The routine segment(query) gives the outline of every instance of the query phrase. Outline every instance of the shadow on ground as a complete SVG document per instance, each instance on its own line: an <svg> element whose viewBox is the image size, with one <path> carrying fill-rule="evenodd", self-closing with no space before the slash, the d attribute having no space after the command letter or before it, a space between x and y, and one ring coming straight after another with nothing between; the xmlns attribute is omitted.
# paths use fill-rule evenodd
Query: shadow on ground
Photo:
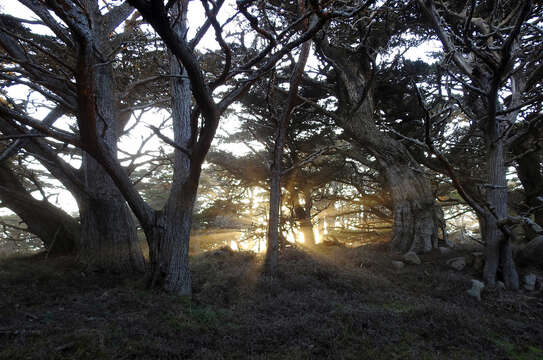
<svg viewBox="0 0 543 360"><path fill-rule="evenodd" d="M502 291L485 291L481 303L465 294L472 275L449 270L434 253L424 257L422 265L396 270L391 267L389 255L378 246L366 246L355 249L322 246L311 252L288 247L280 256L280 272L273 278L261 276L261 258L252 253L234 252L227 248L209 252L192 258L194 297L190 300L144 290L141 280L75 270L70 258L43 259L39 257L4 260L0 264L0 359L176 359L491 359L543 359L543 302L540 294L511 293Z"/></svg>

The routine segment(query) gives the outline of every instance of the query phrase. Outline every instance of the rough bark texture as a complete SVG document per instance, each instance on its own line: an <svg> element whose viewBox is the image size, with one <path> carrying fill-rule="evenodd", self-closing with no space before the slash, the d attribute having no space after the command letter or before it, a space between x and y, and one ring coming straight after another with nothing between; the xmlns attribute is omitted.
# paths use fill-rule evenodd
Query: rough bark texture
<svg viewBox="0 0 543 360"><path fill-rule="evenodd" d="M183 295L189 295L191 291L191 277L188 260L190 235L192 220L192 212L196 198L201 164L191 161L189 156L176 148L174 163L174 176L172 189L165 213L168 224L166 236L164 240L165 246L163 255L167 260L167 272L165 290ZM185 70L180 68L177 58L172 55L170 61L172 75L182 75L186 78L172 78L170 87L172 102L172 117L175 142L185 148L190 148L192 139L191 116L191 100L190 83ZM182 8L181 19L174 28L182 37L186 37L187 3Z"/></svg>
<svg viewBox="0 0 543 360"><path fill-rule="evenodd" d="M479 165L482 170L486 166L485 183L482 185L486 194L483 200L476 200L466 193L462 196L478 214L482 234L486 247L486 261L483 273L484 280L491 285L495 284L498 271L500 267L507 287L518 290L518 277L512 257L510 241L510 230L506 226L498 227L499 222L507 217L507 192L506 169L504 155L506 151L508 131L517 120L518 111L513 108L522 102L522 92L526 90L525 83L520 77L522 72L513 71L514 64L519 62L518 54L533 51L520 48L521 43L519 39L524 25L531 11L531 1L520 1L515 9L508 8L503 4L497 4L491 14L481 16L476 24L471 15L485 8L473 2L470 16L463 19L443 17L438 7L443 5L432 1L418 0L419 5L430 22L444 49L450 56L451 70L469 78L467 83L462 83L464 95L463 111L485 136L485 156ZM486 46L479 46L475 41L482 33L487 37L487 42L495 44L492 49ZM510 105L500 99L506 83L511 85L506 91L511 92ZM510 107L505 116L499 115L498 111ZM456 51L460 48L468 49L468 53ZM459 192L464 192L461 186L456 185ZM456 32L463 29L464 34Z"/></svg>
<svg viewBox="0 0 543 360"><path fill-rule="evenodd" d="M110 197L109 200L99 199L91 199L80 205L81 225L81 247L79 253L79 260L91 269L121 273L140 272L144 270L144 261L140 246L137 240L135 224L131 214L124 202L116 197Z"/></svg>
<svg viewBox="0 0 543 360"><path fill-rule="evenodd" d="M507 186L505 160L504 156L503 141L497 136L501 136L498 131L490 131L487 135L488 160L487 164L488 178L487 201L489 209L482 215L483 219L481 230L482 236L486 244L485 250L486 260L483 272L483 277L488 284L492 286L495 285L498 268L501 267L504 282L508 288L515 289L519 288L518 277L513 259L512 249L510 244L510 240L497 225L497 220L507 217Z"/></svg>
<svg viewBox="0 0 543 360"><path fill-rule="evenodd" d="M151 285L155 287L158 282L166 291L180 295L191 295L191 276L188 257L193 208L196 197L201 165L200 161L195 161L182 151L174 149L174 171L172 189L164 209L155 214L155 226L146 230L147 237L150 244L150 260L151 264L150 275ZM170 55L170 69L172 76L170 85L174 142L185 149L191 148L192 137L191 118L191 102L190 81L186 78L187 74L174 55ZM187 7L184 1L180 9L177 4L171 8L172 16L177 19L173 30L182 38L186 35Z"/></svg>
<svg viewBox="0 0 543 360"><path fill-rule="evenodd" d="M483 279L491 286L495 285L500 269L505 285L511 289L519 289L519 279L513 259L509 230L505 227L500 228L497 223L508 216L508 209L507 202L508 194L505 159L506 145L503 133L502 120L495 115L498 108L497 97L497 85L498 79L492 75L481 71L479 76L475 78L480 87L486 90L487 96L482 95L466 90L466 102L472 112L481 120L477 125L484 134L485 146L485 155L484 162L486 166L485 183L483 187L484 203L476 207L479 219L482 238L485 244L485 255L486 259L483 271ZM477 61L473 65L481 66Z"/></svg>
<svg viewBox="0 0 543 360"><path fill-rule="evenodd" d="M42 240L47 251L51 254L65 254L74 252L78 247L80 227L77 220L45 200L37 200L27 191L16 175L6 164L0 167L0 199L3 205L7 207L14 212L24 221L27 226L29 231L38 236Z"/></svg>
<svg viewBox="0 0 543 360"><path fill-rule="evenodd" d="M83 156L82 168L88 199L81 205L81 226L82 224L80 259L88 266L106 270L128 272L144 270L144 259L137 239L135 223L128 207L120 192L111 178L104 169L95 159L85 152ZM111 63L103 62L97 65L90 59L79 59L80 63L91 64L92 70L82 70L91 72L92 89L94 90L95 108L95 124L87 124L87 121L80 118L79 125L86 127L94 125L95 129L89 130L90 134L95 132L109 153L116 157L117 152L118 130L116 123L120 115L116 105L114 87L114 77ZM94 41L94 48L98 48L102 54L111 52L110 46L105 38L104 29L97 26L91 29ZM101 22L101 16L89 9L93 22ZM91 56L84 52L80 51L80 56ZM84 135L88 131L81 129L83 139ZM86 109L80 105L80 112ZM93 139L88 140L92 143Z"/></svg>
<svg viewBox="0 0 543 360"><path fill-rule="evenodd" d="M392 197L394 218L392 241L393 248L401 252L409 251L422 252L429 251L436 244L438 224L435 214L434 201L429 181L423 173L419 165L412 161L405 146L378 129L375 122L373 86L371 81L373 69L370 54L363 49L357 52L333 46L323 39L319 44L321 50L330 61L337 75L338 110L336 119L351 139L353 147L366 150L376 158L379 168L386 180L386 185Z"/></svg>
<svg viewBox="0 0 543 360"><path fill-rule="evenodd" d="M436 216L434 201L429 181L425 176L416 173L406 165L394 165L384 164L387 183L393 202L393 214L394 218L392 244L393 248L403 252L412 251L417 253L430 251L432 248L437 247L437 230L439 226L438 220Z"/></svg>
<svg viewBox="0 0 543 360"><path fill-rule="evenodd" d="M79 127L79 136L87 149L95 152L97 136L101 138L110 153L116 156L117 126L118 114L114 104L115 98L111 56L114 52L111 43L111 32L132 10L126 5L120 6L106 15L102 15L97 1L87 1L76 5L66 2L50 1L46 2L24 1L26 5L40 17L77 57L77 65L74 74L76 80L75 84L67 77L58 76L27 53L18 40L5 33L0 33L0 42L15 62L30 70L28 74L30 80L47 88L47 95L59 103L62 108L76 115ZM33 139L26 142L25 147L36 154L38 159L69 189L77 200L81 209L81 236L80 259L90 266L116 271L143 271L143 258L137 242L134 222L122 196L106 173L87 153L83 154L82 167L79 172L60 160L44 141ZM69 27L61 26L50 14L51 9Z"/></svg>

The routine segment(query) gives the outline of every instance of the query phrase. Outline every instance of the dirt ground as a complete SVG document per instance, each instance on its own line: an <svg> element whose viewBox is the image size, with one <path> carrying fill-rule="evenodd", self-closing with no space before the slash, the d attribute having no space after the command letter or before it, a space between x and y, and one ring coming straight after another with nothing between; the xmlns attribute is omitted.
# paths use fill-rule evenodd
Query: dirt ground
<svg viewBox="0 0 543 360"><path fill-rule="evenodd" d="M192 257L194 295L192 300L145 290L141 279L86 272L73 266L74 259L33 257L5 259L0 262L0 359L491 359L543 359L543 296L541 292L513 292L485 289L480 302L465 293L475 275L472 267L458 273L445 265L446 258L435 252L422 256L423 263L396 270L391 265L392 256L379 244L354 249L323 245L311 252L292 248L286 249L280 256L280 270L275 278L261 276L262 258L254 254L221 249Z"/></svg>

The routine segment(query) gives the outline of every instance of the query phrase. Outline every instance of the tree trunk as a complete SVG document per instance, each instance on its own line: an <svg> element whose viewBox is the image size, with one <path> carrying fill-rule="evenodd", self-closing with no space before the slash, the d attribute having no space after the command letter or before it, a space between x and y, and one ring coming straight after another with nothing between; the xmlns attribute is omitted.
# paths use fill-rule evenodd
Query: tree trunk
<svg viewBox="0 0 543 360"><path fill-rule="evenodd" d="M315 238L313 230L313 226L310 218L305 217L305 218L300 221L301 225L301 229L304 235L304 244L310 247L314 246L315 244Z"/></svg>
<svg viewBox="0 0 543 360"><path fill-rule="evenodd" d="M279 236L279 226L281 197L281 187L280 183L281 179L281 171L280 164L282 151L281 152L278 147L282 150L282 144L278 145L279 140L277 138L274 153L274 164L272 165L270 191L269 210L269 216L267 234L267 248L265 260L264 270L266 274L271 275L275 273L278 260Z"/></svg>
<svg viewBox="0 0 543 360"><path fill-rule="evenodd" d="M510 244L510 240L498 226L498 220L507 217L507 192L506 169L505 165L503 141L490 133L487 139L488 162L487 167L488 175L488 182L486 192L486 198L489 209L481 216L482 220L481 233L486 245L485 251L486 259L483 275L484 280L491 286L495 286L498 268L501 267L504 282L507 287L511 289L519 289L519 284L518 275L516 271L512 255L512 249Z"/></svg>
<svg viewBox="0 0 543 360"><path fill-rule="evenodd" d="M155 226L145 232L150 243L150 285L154 287L159 283L168 292L179 295L186 296L191 296L191 275L189 265L189 250L193 208L196 198L198 185L201 169L202 159L191 158L188 154L176 148L174 152L174 169L172 188L165 206L164 210L155 213ZM182 69L176 57L170 53L170 69L172 77L170 81L170 88L174 142L185 149L190 149L193 138L191 119L191 100L190 83L188 79L186 70ZM188 2L184 0L183 4L175 4L170 10L172 17L178 19L174 26L174 31L183 39L186 34L187 8Z"/></svg>
<svg viewBox="0 0 543 360"><path fill-rule="evenodd" d="M307 41L302 44L300 53L298 60L295 64L289 83L289 90L286 103L278 122L273 154L273 161L271 167L270 204L268 228L268 241L265 265L265 272L269 275L274 274L277 266L279 239L279 227L281 199L281 186L282 164L283 147L285 142L287 130L291 114L297 101L298 91L299 86L309 54L311 47L311 41ZM305 2L299 1L302 9Z"/></svg>
<svg viewBox="0 0 543 360"><path fill-rule="evenodd" d="M74 252L77 248L79 240L80 227L77 220L45 200L38 200L31 195L24 187L17 177L8 166L2 165L0 168L0 199L4 205L14 212L24 221L27 226L29 231L37 235L42 240L47 251L51 254L65 254Z"/></svg>
<svg viewBox="0 0 543 360"><path fill-rule="evenodd" d="M311 212L313 205L311 197L311 193L307 191L304 191L304 195L305 207L303 210L303 215L300 221L301 228L304 235L304 244L310 247L315 246L315 238L312 221Z"/></svg>
<svg viewBox="0 0 543 360"><path fill-rule="evenodd" d="M167 209L163 212L157 214L155 226L145 232L150 245L150 251L149 255L150 265L148 276L148 287L153 288L159 287L170 293L183 296L191 296L192 279L189 264L189 255L190 233L192 222L192 208L183 209L173 207Z"/></svg>
<svg viewBox="0 0 543 360"><path fill-rule="evenodd" d="M351 143L355 151L365 151L364 156L368 153L375 157L378 169L386 178L386 186L392 195L394 220L392 239L392 245L397 251L427 252L436 245L438 224L435 214L434 203L430 182L423 173L419 165L412 160L407 148L401 143L379 129L375 121L374 85L371 80L374 74L372 55L363 49L357 52L330 44L325 38L319 42L320 49L326 56L337 73L338 101L337 122L351 139Z"/></svg>
<svg viewBox="0 0 543 360"><path fill-rule="evenodd" d="M81 220L81 241L80 258L82 262L88 266L102 270L120 272L144 272L144 260L141 248L138 242L135 223L126 202L115 184L107 172L95 159L85 152L83 156L82 170L88 198L84 203L80 204ZM116 99L114 91L114 77L111 63L92 64L92 78L97 116L95 120L96 132L110 154L116 158L119 129L118 123L120 116L119 111L116 107ZM95 29L95 39L99 40L103 34L99 33L99 29ZM108 47L98 42L95 46L104 46L102 50L110 52Z"/></svg>
<svg viewBox="0 0 543 360"><path fill-rule="evenodd" d="M391 243L393 248L402 252L412 251L417 253L426 252L437 246L438 219L436 218L435 205L429 182L424 175L418 174L405 165L386 163L384 171L388 188L391 194L393 205L394 222L393 227L393 234Z"/></svg>
<svg viewBox="0 0 543 360"><path fill-rule="evenodd" d="M81 247L79 253L79 260L91 269L121 273L144 272L144 260L141 248L138 242L135 222L125 202L107 174L103 170L93 159L86 159L86 162L92 162L92 165L86 167L87 174L94 167L96 171L92 177L92 183L89 187L101 192L95 196L79 202L81 220Z"/></svg>

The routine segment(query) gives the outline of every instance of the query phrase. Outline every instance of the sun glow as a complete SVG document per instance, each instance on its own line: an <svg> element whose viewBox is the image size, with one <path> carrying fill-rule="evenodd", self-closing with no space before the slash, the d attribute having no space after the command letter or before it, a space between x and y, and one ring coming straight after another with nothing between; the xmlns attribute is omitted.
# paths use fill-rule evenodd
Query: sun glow
<svg viewBox="0 0 543 360"><path fill-rule="evenodd" d="M287 241L291 243L295 243L295 234L291 231L290 231L285 235L285 233L283 233L283 237L284 235Z"/></svg>
<svg viewBox="0 0 543 360"><path fill-rule="evenodd" d="M240 215L239 227L230 231L220 230L216 232L211 231L204 237L200 236L203 244L207 241L208 245L207 248L211 249L217 246L228 246L235 251L251 251L257 253L264 253L267 247L268 205L266 200L267 192L258 187L252 187L247 190L244 198L239 201L245 205ZM332 218L327 220L325 216L314 219L314 223L311 231L313 231L313 239L307 239L308 231L302 231L301 224L292 213L292 209L284 203L281 207L282 218L291 218L290 223L285 223L286 228L281 232L282 237L289 244L304 246L311 240L316 244L322 243L329 230L329 226L334 226L334 220L337 226L341 225L337 220ZM304 199L300 197L297 202L301 206L305 205ZM216 246L208 243L216 239Z"/></svg>
<svg viewBox="0 0 543 360"><path fill-rule="evenodd" d="M321 241L320 233L318 229L316 228L313 229L314 234L315 244L319 244Z"/></svg>

